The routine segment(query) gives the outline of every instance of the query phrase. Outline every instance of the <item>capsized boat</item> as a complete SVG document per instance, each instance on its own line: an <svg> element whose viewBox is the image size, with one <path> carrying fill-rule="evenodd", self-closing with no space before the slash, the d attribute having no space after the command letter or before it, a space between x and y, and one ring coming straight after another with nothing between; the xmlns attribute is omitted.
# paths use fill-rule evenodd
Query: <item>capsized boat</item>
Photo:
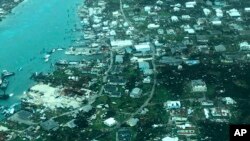
<svg viewBox="0 0 250 141"><path fill-rule="evenodd" d="M2 76L2 78L4 78L15 75L15 73L14 72L10 72L6 70L3 70L1 74Z"/></svg>

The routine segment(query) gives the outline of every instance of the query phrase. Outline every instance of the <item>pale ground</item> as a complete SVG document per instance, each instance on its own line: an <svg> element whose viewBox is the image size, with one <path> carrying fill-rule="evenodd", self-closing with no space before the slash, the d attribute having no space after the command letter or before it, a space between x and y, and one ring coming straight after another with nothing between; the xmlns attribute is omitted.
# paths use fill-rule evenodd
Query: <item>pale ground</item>
<svg viewBox="0 0 250 141"><path fill-rule="evenodd" d="M27 93L27 102L32 103L36 105L41 105L52 110L54 110L57 108L74 108L72 109L78 108L80 107L82 102L85 98L83 97L76 97L78 96L72 97L66 96L62 94L63 89L52 87L46 84L38 84L32 87L31 86L31 91Z"/></svg>

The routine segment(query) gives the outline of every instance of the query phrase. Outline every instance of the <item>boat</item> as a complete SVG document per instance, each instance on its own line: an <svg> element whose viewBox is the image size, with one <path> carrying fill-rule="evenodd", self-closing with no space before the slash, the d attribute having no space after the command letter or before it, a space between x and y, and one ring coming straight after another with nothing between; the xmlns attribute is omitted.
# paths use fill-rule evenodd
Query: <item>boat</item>
<svg viewBox="0 0 250 141"><path fill-rule="evenodd" d="M7 100L9 97L9 95L5 94L1 95L0 94L0 99L3 100Z"/></svg>
<svg viewBox="0 0 250 141"><path fill-rule="evenodd" d="M6 89L8 87L9 81L5 79L2 81L2 84L0 86L1 89Z"/></svg>
<svg viewBox="0 0 250 141"><path fill-rule="evenodd" d="M56 65L68 65L68 61L66 60L60 60L56 62Z"/></svg>
<svg viewBox="0 0 250 141"><path fill-rule="evenodd" d="M2 74L2 78L4 78L15 75L15 73L14 72L10 72L6 70L3 70L1 76Z"/></svg>

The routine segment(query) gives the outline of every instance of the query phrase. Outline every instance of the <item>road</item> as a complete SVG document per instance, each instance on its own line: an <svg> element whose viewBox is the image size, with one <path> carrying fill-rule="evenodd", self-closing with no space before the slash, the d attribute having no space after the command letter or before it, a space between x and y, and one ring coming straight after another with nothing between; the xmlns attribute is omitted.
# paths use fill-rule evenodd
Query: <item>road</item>
<svg viewBox="0 0 250 141"><path fill-rule="evenodd" d="M157 82L157 73L155 61L155 54L156 54L155 52L156 50L154 46L152 48L152 63L154 76L153 77L153 86L152 86L150 94L143 104L133 113L132 112L130 116L128 117L130 118L128 118L123 121L119 123L113 128L111 129L113 130L118 128L124 123L131 118L135 117L138 114L147 106L153 97L155 93L155 90ZM128 19L126 17L124 13L122 5L123 5L122 0L120 0L120 10L126 22L127 21L130 25L131 26L132 26Z"/></svg>

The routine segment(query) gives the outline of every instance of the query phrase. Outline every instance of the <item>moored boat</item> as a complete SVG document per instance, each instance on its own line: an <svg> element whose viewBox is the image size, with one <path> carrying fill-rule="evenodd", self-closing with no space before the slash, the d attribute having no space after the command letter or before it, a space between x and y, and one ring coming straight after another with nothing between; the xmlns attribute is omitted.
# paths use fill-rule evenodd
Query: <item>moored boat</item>
<svg viewBox="0 0 250 141"><path fill-rule="evenodd" d="M8 87L9 81L5 79L2 81L2 84L0 86L1 89L6 89Z"/></svg>
<svg viewBox="0 0 250 141"><path fill-rule="evenodd" d="M1 95L0 94L0 99L3 100L7 100L9 97L9 95L5 94Z"/></svg>
<svg viewBox="0 0 250 141"><path fill-rule="evenodd" d="M4 78L15 75L15 73L14 72L10 72L6 70L3 70L1 76L2 74L2 78Z"/></svg>

